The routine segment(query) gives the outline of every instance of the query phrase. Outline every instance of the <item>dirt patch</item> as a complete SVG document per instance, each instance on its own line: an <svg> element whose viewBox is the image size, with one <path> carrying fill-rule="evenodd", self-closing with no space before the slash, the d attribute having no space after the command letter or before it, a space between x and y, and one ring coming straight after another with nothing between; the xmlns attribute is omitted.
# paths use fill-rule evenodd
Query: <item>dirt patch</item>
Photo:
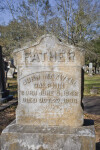
<svg viewBox="0 0 100 150"><path fill-rule="evenodd" d="M6 110L0 112L0 135L2 131L2 130L15 119L15 114L16 106L11 106L11 107L6 109Z"/></svg>

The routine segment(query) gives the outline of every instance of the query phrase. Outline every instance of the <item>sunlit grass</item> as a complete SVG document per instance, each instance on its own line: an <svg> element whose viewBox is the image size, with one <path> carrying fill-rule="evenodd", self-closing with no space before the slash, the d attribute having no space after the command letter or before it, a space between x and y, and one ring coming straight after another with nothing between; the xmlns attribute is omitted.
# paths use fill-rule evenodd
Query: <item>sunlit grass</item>
<svg viewBox="0 0 100 150"><path fill-rule="evenodd" d="M8 86L7 90L8 89L10 93L11 96L12 94L14 98L17 98L18 97L17 88L17 76L13 77L15 78L8 78L7 82Z"/></svg>
<svg viewBox="0 0 100 150"><path fill-rule="evenodd" d="M90 89L92 89L94 87L100 87L100 75L88 76L90 75L85 75L84 78L84 95L92 95L90 93ZM100 96L100 89L98 89L98 92L97 96Z"/></svg>

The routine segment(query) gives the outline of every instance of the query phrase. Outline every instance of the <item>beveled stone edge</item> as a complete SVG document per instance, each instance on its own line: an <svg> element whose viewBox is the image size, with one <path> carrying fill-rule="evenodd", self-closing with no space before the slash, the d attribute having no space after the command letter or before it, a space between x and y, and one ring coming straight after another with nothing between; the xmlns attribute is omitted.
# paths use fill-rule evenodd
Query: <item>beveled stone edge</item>
<svg viewBox="0 0 100 150"><path fill-rule="evenodd" d="M57 37L52 34L47 34L43 35L36 40L36 42L32 42L31 40L31 43L29 42L26 43L24 47L23 45L22 48L15 49L13 52L13 56L15 52L16 53L22 51L31 47L33 47L40 44L42 39L43 39L47 37L54 37L58 45L61 45L67 47L73 48L77 48L77 50L82 52L85 51L83 48L75 47L75 46L68 43L66 43L66 44L60 41L59 40Z"/></svg>
<svg viewBox="0 0 100 150"><path fill-rule="evenodd" d="M74 128L67 126L68 127L60 126L61 127L57 126L49 126L49 127L47 126L43 127L45 126L40 126L26 125L22 125L16 124L16 120L12 121L14 122L10 122L12 123L10 124L3 130L1 135L4 134L12 133L16 133L20 134L23 133L28 134L26 133L31 134L51 134L68 135L83 136L95 138L95 130L94 125L84 126L79 127L75 128Z"/></svg>

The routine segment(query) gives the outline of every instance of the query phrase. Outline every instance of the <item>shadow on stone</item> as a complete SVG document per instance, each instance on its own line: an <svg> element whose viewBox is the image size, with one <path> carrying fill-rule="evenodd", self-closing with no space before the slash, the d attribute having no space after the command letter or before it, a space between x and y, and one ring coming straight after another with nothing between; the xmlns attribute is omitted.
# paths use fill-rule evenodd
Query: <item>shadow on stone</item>
<svg viewBox="0 0 100 150"><path fill-rule="evenodd" d="M96 150L100 150L100 142L99 142L97 143L96 144Z"/></svg>
<svg viewBox="0 0 100 150"><path fill-rule="evenodd" d="M94 125L94 121L90 119L84 119L84 123L83 126L87 126Z"/></svg>

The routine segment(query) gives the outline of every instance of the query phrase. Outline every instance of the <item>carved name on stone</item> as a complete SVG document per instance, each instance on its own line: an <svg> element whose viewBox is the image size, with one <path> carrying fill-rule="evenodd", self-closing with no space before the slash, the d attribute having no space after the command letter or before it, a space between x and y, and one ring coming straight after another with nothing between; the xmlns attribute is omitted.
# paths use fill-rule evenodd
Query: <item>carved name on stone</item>
<svg viewBox="0 0 100 150"><path fill-rule="evenodd" d="M67 76L57 72L40 72L28 76L21 79L20 84L20 97L21 103L77 103L77 99L79 95L77 81ZM29 89L29 86L31 90L27 90ZM70 97L70 99L68 98L66 97ZM73 87L74 85L74 89Z"/></svg>

